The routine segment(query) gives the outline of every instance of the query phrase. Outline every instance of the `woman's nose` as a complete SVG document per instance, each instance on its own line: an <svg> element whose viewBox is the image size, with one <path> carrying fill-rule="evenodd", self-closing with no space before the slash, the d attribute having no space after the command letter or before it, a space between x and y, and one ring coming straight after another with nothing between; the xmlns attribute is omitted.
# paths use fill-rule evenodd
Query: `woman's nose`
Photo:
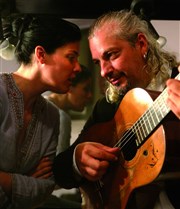
<svg viewBox="0 0 180 209"><path fill-rule="evenodd" d="M76 72L80 72L81 71L81 67L78 61L77 61L75 65L74 70Z"/></svg>

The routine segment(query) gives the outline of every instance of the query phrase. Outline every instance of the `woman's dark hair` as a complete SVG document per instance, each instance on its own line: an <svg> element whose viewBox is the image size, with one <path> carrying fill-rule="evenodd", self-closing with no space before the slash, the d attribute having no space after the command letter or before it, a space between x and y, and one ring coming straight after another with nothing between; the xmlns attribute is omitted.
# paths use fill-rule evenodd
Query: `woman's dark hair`
<svg viewBox="0 0 180 209"><path fill-rule="evenodd" d="M21 14L15 14L3 19L3 30L4 38L8 39L10 43L14 44L16 46L15 55L18 62L22 63L27 64L31 62L31 56L34 50L37 45L41 45L45 49L47 53L53 53L57 48L73 42L80 41L81 39L81 33L80 28L76 25L70 22L63 19L56 15L37 15L25 14L27 15Z"/></svg>

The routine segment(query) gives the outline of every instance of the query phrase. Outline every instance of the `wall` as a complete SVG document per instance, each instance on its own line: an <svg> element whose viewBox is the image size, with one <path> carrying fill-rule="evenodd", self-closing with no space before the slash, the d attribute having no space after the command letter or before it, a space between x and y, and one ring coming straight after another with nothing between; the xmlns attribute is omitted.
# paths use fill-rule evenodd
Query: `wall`
<svg viewBox="0 0 180 209"><path fill-rule="evenodd" d="M0 72L8 72L15 71L18 67L19 66L15 60L9 61L7 61L3 59L0 57Z"/></svg>
<svg viewBox="0 0 180 209"><path fill-rule="evenodd" d="M152 23L154 27L157 31L160 36L162 36L166 37L167 41L166 45L164 47L165 49L174 53L175 53L179 61L180 59L180 21L158 21L160 20L156 21L154 20L150 22Z"/></svg>

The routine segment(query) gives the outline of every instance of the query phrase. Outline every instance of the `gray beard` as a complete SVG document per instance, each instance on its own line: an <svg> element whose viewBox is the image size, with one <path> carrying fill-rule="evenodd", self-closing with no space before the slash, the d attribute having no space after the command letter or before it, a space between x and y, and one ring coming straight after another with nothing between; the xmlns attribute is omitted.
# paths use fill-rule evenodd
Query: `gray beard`
<svg viewBox="0 0 180 209"><path fill-rule="evenodd" d="M115 87L116 90L119 96L124 96L128 91L132 89L130 82L128 82L128 84L124 87L123 88Z"/></svg>

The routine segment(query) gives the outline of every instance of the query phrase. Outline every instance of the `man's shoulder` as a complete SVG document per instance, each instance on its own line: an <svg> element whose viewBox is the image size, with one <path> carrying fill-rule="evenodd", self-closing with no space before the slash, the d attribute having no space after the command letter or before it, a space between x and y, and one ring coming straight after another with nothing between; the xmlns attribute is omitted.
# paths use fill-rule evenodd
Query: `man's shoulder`
<svg viewBox="0 0 180 209"><path fill-rule="evenodd" d="M101 98L96 102L93 113L96 119L96 121L100 122L107 121L113 118L118 106L118 103L111 103L107 102L106 98L104 97Z"/></svg>

